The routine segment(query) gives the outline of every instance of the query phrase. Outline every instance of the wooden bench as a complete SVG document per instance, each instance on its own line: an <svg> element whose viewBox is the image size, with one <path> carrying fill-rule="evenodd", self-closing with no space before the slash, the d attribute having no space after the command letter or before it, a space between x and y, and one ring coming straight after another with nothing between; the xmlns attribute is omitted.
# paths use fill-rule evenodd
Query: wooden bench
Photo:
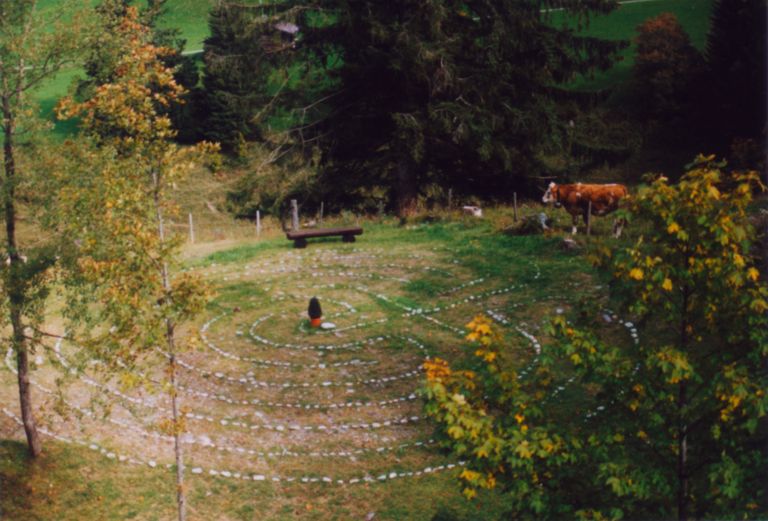
<svg viewBox="0 0 768 521"><path fill-rule="evenodd" d="M309 229L293 231L287 231L286 236L288 240L294 240L294 248L305 248L307 244L306 239L310 238L334 236L341 235L343 242L355 242L355 235L362 235L363 229L357 225L351 227L324 228L314 229Z"/></svg>

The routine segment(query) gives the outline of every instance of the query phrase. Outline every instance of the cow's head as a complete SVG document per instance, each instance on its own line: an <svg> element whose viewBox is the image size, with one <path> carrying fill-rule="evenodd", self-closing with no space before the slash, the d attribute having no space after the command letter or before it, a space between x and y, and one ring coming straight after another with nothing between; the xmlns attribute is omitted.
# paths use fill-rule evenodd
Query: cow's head
<svg viewBox="0 0 768 521"><path fill-rule="evenodd" d="M542 203L558 203L558 192L556 183L551 182L548 187L542 199Z"/></svg>

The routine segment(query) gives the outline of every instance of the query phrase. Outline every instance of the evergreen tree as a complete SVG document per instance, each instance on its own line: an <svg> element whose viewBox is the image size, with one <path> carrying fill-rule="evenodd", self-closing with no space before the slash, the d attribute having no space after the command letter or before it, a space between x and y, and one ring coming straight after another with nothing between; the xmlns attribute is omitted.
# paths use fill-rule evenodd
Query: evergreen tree
<svg viewBox="0 0 768 521"><path fill-rule="evenodd" d="M531 175L541 170L536 156L542 144L563 132L563 123L558 114L558 100L573 96L560 87L577 75L609 67L621 43L580 36L574 28L552 26L544 9L559 7L582 19L592 12L607 13L617 5L613 0L588 2L416 0L374 1L325 0L318 3L330 23L310 25L303 43L324 54L337 67L329 72L338 83L328 100L328 115L315 129L325 137L325 179L342 194L359 196L360 190L375 184L394 188L392 200L402 216L414 211L420 188L433 181L463 191L499 197L513 188L524 188Z"/></svg>
<svg viewBox="0 0 768 521"><path fill-rule="evenodd" d="M717 145L726 146L736 137L749 138L757 137L764 131L766 108L766 14L766 0L716 0L712 11L711 26L706 48L706 58L709 76L707 84L709 90L702 112L706 113L709 130Z"/></svg>
<svg viewBox="0 0 768 521"><path fill-rule="evenodd" d="M281 64L289 50L294 49L294 40L298 27L290 21L290 4L248 4L225 1L219 1L211 11L209 21L211 36L206 39L204 47L205 73L204 84L207 119L205 127L205 137L210 140L220 142L226 150L235 151L247 140L257 140L263 137L262 124L267 114L276 106L275 101L289 79Z"/></svg>

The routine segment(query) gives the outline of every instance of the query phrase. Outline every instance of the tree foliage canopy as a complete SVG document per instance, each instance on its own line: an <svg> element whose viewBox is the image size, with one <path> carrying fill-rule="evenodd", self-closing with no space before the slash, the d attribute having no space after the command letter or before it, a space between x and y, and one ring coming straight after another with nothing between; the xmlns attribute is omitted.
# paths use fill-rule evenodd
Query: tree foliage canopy
<svg viewBox="0 0 768 521"><path fill-rule="evenodd" d="M469 497L479 489L500 486L510 495L516 514L543 517L625 517L644 518L759 517L765 489L764 420L768 404L763 364L768 354L768 291L750 255L755 234L745 212L759 183L756 173L725 175L711 158L701 158L676 186L659 176L632 199L630 216L646 230L629 248L601 255L601 263L610 271L615 302L637 317L635 341L623 341L618 332L598 333L599 322L612 315L587 307L574 319L557 316L549 331L554 339L524 370L487 319L480 317L469 323L472 356L453 367L441 359L426 363L428 412L437 422L444 444L469 462L461 477Z"/></svg>
<svg viewBox="0 0 768 521"><path fill-rule="evenodd" d="M305 11L301 30L307 30L301 42L334 64L329 73L335 80L326 103L328 110L316 130L324 136L325 177L333 186L343 186L346 193L359 195L359 190L372 185L394 186L398 209L403 213L411 212L420 189L432 182L470 193L500 195L515 187L524 187L531 175L539 171L537 154L543 142L548 142L563 129L555 101L571 95L561 87L577 75L609 67L622 43L581 36L574 28L554 26L548 19L546 8L562 8L582 18L596 12L607 13L617 5L613 0L587 2L515 2L431 0L427 1L399 0L394 2L325 0L317 3L328 23L311 24Z"/></svg>
<svg viewBox="0 0 768 521"><path fill-rule="evenodd" d="M221 143L228 151L237 152L246 140L264 140L269 118L290 105L290 95L297 85L300 71L287 69L292 60L296 27L292 22L295 10L289 3L249 4L221 0L211 11L209 18L210 36L205 40L204 53L206 72L204 79L205 101L208 114L204 133L206 138Z"/></svg>
<svg viewBox="0 0 768 521"><path fill-rule="evenodd" d="M584 99L563 87L578 75L609 68L625 43L582 36L578 25L556 27L547 13L552 9L563 9L582 23L592 14L610 12L618 4L613 0L582 2L538 1L513 2L433 0L425 2L398 0L394 2L323 0L309 4L297 1L257 5L221 1L211 13L211 37L206 43L206 88L209 113L208 137L222 141L231 151L246 139L264 139L265 116L282 117L278 127L291 133L291 142L305 148L318 147L322 154L319 199L374 208L384 201L404 215L413 211L419 196L430 186L452 187L454 192L499 197L534 187L533 177L543 170L539 156L544 146L563 142L568 118L561 101Z"/></svg>
<svg viewBox="0 0 768 521"><path fill-rule="evenodd" d="M167 195L174 182L179 182L202 156L216 148L206 144L191 148L182 148L173 142L176 133L165 110L183 94L183 88L175 81L173 73L162 61L169 51L151 44L149 29L139 20L136 8L130 7L114 32L123 49L115 65L115 76L111 82L96 87L92 98L82 102L69 98L63 99L57 108L60 118L79 117L86 136L68 146L75 165L71 170L61 172L59 200L62 233L75 238L77 269L71 274L81 282L71 285L87 298L71 300L71 306L81 307L97 301L96 322L112 325L111 332L100 329L90 331L86 322L83 333L90 336L91 355L113 362L120 356L133 360L144 351L154 348L166 335L166 321L182 322L201 309L206 293L198 281L184 275L175 276L170 288L164 282L179 245L179 238L164 234L164 218L175 213L175 205ZM94 172L86 177L80 170L85 163ZM78 312L74 316L88 316L93 314Z"/></svg>
<svg viewBox="0 0 768 521"><path fill-rule="evenodd" d="M636 40L637 47L634 70L635 80L640 88L640 101L650 116L664 120L678 116L688 104L694 90L694 81L700 81L703 68L703 60L699 53L692 45L689 37L673 13L663 13L645 21L636 28L638 33Z"/></svg>
<svg viewBox="0 0 768 521"><path fill-rule="evenodd" d="M766 98L768 94L766 87L766 74L767 60L765 43L768 8L765 0L716 0L713 7L710 30L707 41L705 55L709 73L706 103L708 129L715 139L717 145L728 145L735 137L752 138L760 136L765 130Z"/></svg>

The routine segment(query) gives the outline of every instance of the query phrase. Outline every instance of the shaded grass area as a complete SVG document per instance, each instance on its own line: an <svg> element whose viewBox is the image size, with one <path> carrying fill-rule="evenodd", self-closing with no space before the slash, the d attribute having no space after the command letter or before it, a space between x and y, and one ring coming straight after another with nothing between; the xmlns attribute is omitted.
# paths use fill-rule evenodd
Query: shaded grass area
<svg viewBox="0 0 768 521"><path fill-rule="evenodd" d="M0 442L0 489L3 493L0 504L0 514L4 519L45 521L63 519L138 519L153 520L168 519L171 515L173 481L162 473L148 472L143 468L121 465L107 460L100 454L86 448L70 446L44 439L44 454L36 461L31 461L27 455L26 447L22 442L4 440Z"/></svg>
<svg viewBox="0 0 768 521"><path fill-rule="evenodd" d="M19 521L145 520L152 521L175 519L173 475L170 470L120 464L84 447L74 447L45 439L45 452L39 460L30 462L23 442L0 440L0 514L5 519ZM504 500L494 493L474 503L465 502L458 494L455 485L448 476L435 476L421 481L417 487L406 481L345 489L330 495L323 485L282 487L214 478L204 478L191 481L189 487L189 520L225 519L230 520L288 519L326 520L331 519L362 519L369 512L375 512L377 519L402 520L430 520L437 512L450 513L445 519L466 519L487 520L499 518L504 509Z"/></svg>

